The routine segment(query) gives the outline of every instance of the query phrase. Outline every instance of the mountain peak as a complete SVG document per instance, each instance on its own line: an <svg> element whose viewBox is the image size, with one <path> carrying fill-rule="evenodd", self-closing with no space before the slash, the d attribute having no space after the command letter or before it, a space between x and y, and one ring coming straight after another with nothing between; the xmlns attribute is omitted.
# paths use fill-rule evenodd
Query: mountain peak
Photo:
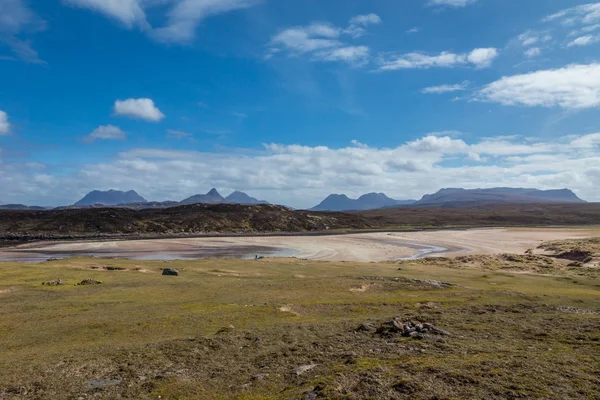
<svg viewBox="0 0 600 400"><path fill-rule="evenodd" d="M214 188L213 188L205 195L209 196L222 197L218 191Z"/></svg>
<svg viewBox="0 0 600 400"><path fill-rule="evenodd" d="M243 192L239 191L235 191L228 196L227 196L226 200L231 203L240 204L269 204L268 202L256 199Z"/></svg>

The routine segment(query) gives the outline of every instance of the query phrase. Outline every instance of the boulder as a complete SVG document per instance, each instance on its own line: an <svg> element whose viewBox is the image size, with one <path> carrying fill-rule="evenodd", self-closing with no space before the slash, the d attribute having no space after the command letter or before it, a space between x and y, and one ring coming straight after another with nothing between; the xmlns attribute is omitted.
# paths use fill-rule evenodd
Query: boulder
<svg viewBox="0 0 600 400"><path fill-rule="evenodd" d="M177 276L179 275L179 271L177 269L169 268L164 268L162 274L164 276Z"/></svg>
<svg viewBox="0 0 600 400"><path fill-rule="evenodd" d="M77 286L86 285L95 285L102 284L102 282L95 279L86 279L77 284Z"/></svg>

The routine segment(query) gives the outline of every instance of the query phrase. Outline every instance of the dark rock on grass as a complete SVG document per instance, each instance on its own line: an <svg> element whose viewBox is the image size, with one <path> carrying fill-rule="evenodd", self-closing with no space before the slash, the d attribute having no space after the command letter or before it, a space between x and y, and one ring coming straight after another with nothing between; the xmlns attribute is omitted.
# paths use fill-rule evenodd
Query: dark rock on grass
<svg viewBox="0 0 600 400"><path fill-rule="evenodd" d="M164 268L162 274L164 276L179 276L179 272L177 269L169 268Z"/></svg>
<svg viewBox="0 0 600 400"><path fill-rule="evenodd" d="M64 285L64 282L60 279L59 279L55 281L43 282L42 281L42 285L49 286L55 286Z"/></svg>
<svg viewBox="0 0 600 400"><path fill-rule="evenodd" d="M86 279L77 284L77 286L90 285L95 285L102 284L102 282L95 279Z"/></svg>
<svg viewBox="0 0 600 400"><path fill-rule="evenodd" d="M409 321L403 322L401 317L395 317L393 320L384 322L377 328L376 333L382 336L391 336L394 334L400 334L405 337L411 337L417 339L422 339L426 338L426 334L432 335L451 336L450 332L435 327L429 323L421 323L413 321Z"/></svg>

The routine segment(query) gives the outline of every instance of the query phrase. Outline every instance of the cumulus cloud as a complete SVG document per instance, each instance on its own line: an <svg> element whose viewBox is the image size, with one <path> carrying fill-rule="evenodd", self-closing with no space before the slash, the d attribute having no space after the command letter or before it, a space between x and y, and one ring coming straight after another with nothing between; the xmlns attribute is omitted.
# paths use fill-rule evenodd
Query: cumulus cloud
<svg viewBox="0 0 600 400"><path fill-rule="evenodd" d="M91 133L86 137L86 141L91 142L99 139L104 140L124 140L127 134L118 127L111 125L107 125L105 126L100 126Z"/></svg>
<svg viewBox="0 0 600 400"><path fill-rule="evenodd" d="M481 89L476 97L480 100L495 102L506 105L515 105L553 107L559 107L567 109L578 109L596 107L600 105L600 64L579 65L574 64L562 68L550 70L542 70L526 74L504 77L499 80L487 85Z"/></svg>
<svg viewBox="0 0 600 400"><path fill-rule="evenodd" d="M144 98L136 99L131 98L124 100L116 100L114 107L114 111L116 115L125 116L137 119L140 119L152 122L158 122L165 118L165 116L155 105L152 99Z"/></svg>
<svg viewBox="0 0 600 400"><path fill-rule="evenodd" d="M459 91L463 91L467 89L469 85L468 80L459 84L447 84L436 86L429 87L422 89L421 93L428 94L441 94Z"/></svg>
<svg viewBox="0 0 600 400"><path fill-rule="evenodd" d="M0 109L0 135L4 135L9 134L11 130L11 126L8 119L8 114Z"/></svg>
<svg viewBox="0 0 600 400"><path fill-rule="evenodd" d="M462 53L458 54L446 51L436 55L432 55L424 53L410 53L402 55L388 56L381 56L379 71L390 71L404 69L451 68L462 66L472 66L476 68L484 68L489 67L498 55L498 50L494 48L477 48L468 53Z"/></svg>
<svg viewBox="0 0 600 400"><path fill-rule="evenodd" d="M356 196L372 191L384 191L394 198L415 198L448 186L448 182L460 187L522 186L544 188L571 188L588 201L600 201L598 166L600 162L600 132L544 140L518 137L495 137L469 141L441 135L428 135L390 148L372 147L357 141L341 148L276 144L266 144L262 152L234 150L215 153L148 148L139 148L120 153L111 160L83 165L73 175L53 174L51 165L41 173L39 168L20 164L5 164L0 175L0 187L6 188L6 201L30 204L35 203L58 204L65 203L65 193L71 194L70 203L92 189L108 187L137 190L153 200L180 199L216 187L223 190L243 190L271 201L301 208L313 206L331 192Z"/></svg>
<svg viewBox="0 0 600 400"><path fill-rule="evenodd" d="M227 13L232 11L251 7L261 2L260 0L134 0L62 0L65 4L76 7L85 8L100 13L121 23L128 29L138 28L158 41L170 43L186 43L193 40L197 28L204 19L216 15ZM148 22L147 13L152 7L161 10L167 10L164 16L166 23L159 27L154 27Z"/></svg>
<svg viewBox="0 0 600 400"><path fill-rule="evenodd" d="M494 60L498 55L498 50L495 48L478 48L480 49L475 49L468 54L467 59L468 61L478 68L486 68L490 66Z"/></svg>
<svg viewBox="0 0 600 400"><path fill-rule="evenodd" d="M314 22L308 25L288 28L281 31L271 38L267 59L271 58L277 54L284 52L291 57L296 57L307 54L311 56L311 61L342 62L355 65L363 65L369 62L370 56L370 48L363 45L357 46L344 42L344 37L355 39L365 34L367 26L381 24L381 18L375 14L357 15L351 19L347 28L338 27L326 22Z"/></svg>
<svg viewBox="0 0 600 400"><path fill-rule="evenodd" d="M21 38L25 35L28 35L45 29L46 25L35 13L28 8L23 0L2 0L0 3L0 42L8 46L18 57L27 62L43 64L44 62L40 60L38 54L31 45L30 40Z"/></svg>

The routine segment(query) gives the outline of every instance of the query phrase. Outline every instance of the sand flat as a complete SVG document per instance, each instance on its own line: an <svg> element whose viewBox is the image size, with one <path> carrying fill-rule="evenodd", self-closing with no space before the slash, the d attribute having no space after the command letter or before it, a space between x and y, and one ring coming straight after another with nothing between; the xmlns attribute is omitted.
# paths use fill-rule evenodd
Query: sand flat
<svg viewBox="0 0 600 400"><path fill-rule="evenodd" d="M12 260L37 254L49 254L59 257L82 254L131 258L162 259L185 258L204 258L214 256L248 257L254 254L270 256L293 256L312 260L373 262L431 255L454 256L467 253L475 254L522 253L528 249L537 247L540 243L545 241L592 237L599 234L598 230L582 228L490 228L482 229L426 231L420 232L394 232L360 233L344 235L312 236L234 237L136 240L51 243L46 243L35 246L31 245L0 251L0 260Z"/></svg>

